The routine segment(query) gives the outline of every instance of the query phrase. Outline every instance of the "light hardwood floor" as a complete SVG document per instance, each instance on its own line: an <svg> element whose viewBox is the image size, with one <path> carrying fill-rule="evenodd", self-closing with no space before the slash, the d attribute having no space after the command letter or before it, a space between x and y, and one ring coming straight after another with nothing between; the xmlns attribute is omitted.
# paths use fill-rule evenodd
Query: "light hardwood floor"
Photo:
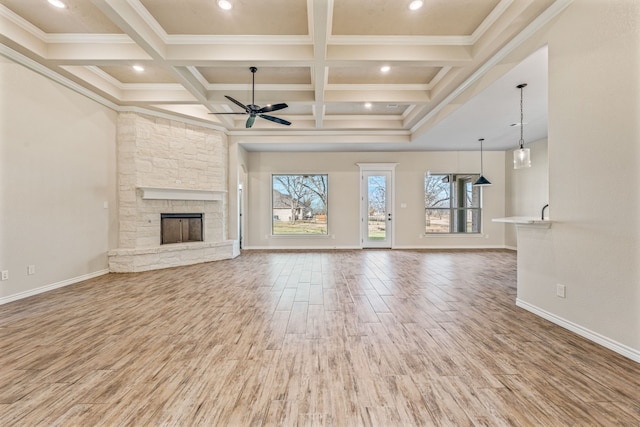
<svg viewBox="0 0 640 427"><path fill-rule="evenodd" d="M239 425L284 425L385 426L406 425L489 426L640 425L640 365L515 307L515 254L508 251L410 251L366 250L325 252L278 252L246 251L238 259L143 273L107 275L48 293L0 306L0 426L60 425L65 426L171 425L188 426Z"/></svg>

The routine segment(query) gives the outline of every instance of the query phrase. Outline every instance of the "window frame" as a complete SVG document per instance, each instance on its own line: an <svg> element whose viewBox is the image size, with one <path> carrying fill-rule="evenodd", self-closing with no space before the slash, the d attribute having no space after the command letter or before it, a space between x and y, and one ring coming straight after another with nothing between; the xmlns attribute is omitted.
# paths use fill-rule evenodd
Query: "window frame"
<svg viewBox="0 0 640 427"><path fill-rule="evenodd" d="M271 226L271 236L276 237L329 237L329 208L328 204L329 194L329 173L271 173L271 207L270 212L271 218L270 222ZM283 196L295 200L291 195L283 192L276 188L276 177L299 177L305 179L312 177L323 177L324 185L324 199L313 189L307 185L305 191L309 191L315 193L307 203L303 201L300 206L295 208L292 206L289 207L292 211L300 209L300 213L295 213L294 221L305 221L304 217L313 218L311 223L317 223L319 216L324 215L324 231L319 233L315 232L286 233L278 231L275 226L276 220L276 209L286 209L283 207L277 208L275 199L276 191ZM311 216L307 216L307 211L313 212L314 208L310 206L313 204L313 199L319 200L324 206L324 214L317 214ZM287 221L290 221L294 215L291 215ZM318 228L312 227L308 228L317 230ZM305 193L304 195L309 196L310 193ZM299 219L298 215L302 216Z"/></svg>
<svg viewBox="0 0 640 427"><path fill-rule="evenodd" d="M429 236L444 235L478 235L482 234L482 186L473 186L473 182L480 176L476 173L434 173L426 172L424 179L424 185L423 189L424 193L424 234ZM444 192L447 198L440 200L436 203L429 205L427 199L427 191L428 179L431 177L439 177L442 182L448 184L448 193ZM436 231L430 228L429 211L441 211L448 215L448 230L444 231ZM471 205L467 205L468 198L466 196L468 192L467 185L471 187ZM470 213L472 217L467 220L459 220L461 211L465 215L461 218L467 218ZM463 200L459 198L461 186L463 185L462 192L465 196ZM447 206L438 206L442 201L447 201ZM477 206L473 206L473 202L477 197ZM465 228L461 232L460 228ZM471 224L470 228L467 224Z"/></svg>

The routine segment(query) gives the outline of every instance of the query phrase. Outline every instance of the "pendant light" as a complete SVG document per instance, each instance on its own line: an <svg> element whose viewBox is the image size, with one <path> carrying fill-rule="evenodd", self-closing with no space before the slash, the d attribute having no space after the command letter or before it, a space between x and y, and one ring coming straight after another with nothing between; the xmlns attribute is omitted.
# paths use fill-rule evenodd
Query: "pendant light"
<svg viewBox="0 0 640 427"><path fill-rule="evenodd" d="M481 151L481 173L479 177L473 184L473 186L488 186L492 185L491 182L486 179L483 175L483 145L484 138L479 139Z"/></svg>
<svg viewBox="0 0 640 427"><path fill-rule="evenodd" d="M523 119L523 88L528 85L524 83L518 85L517 88L520 89L520 132L519 149L516 149L513 153L513 159L514 169L519 169L524 168L531 167L530 152L530 148L524 148L523 130L524 126Z"/></svg>

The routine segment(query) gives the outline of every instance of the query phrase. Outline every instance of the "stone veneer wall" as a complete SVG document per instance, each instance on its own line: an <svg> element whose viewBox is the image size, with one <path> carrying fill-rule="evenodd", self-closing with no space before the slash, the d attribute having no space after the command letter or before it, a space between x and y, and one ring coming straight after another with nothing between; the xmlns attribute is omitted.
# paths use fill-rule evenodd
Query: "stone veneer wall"
<svg viewBox="0 0 640 427"><path fill-rule="evenodd" d="M127 112L119 114L117 135L118 153L119 215L119 248L109 252L110 270L114 272L128 272L149 270L230 258L239 255L238 242L226 240L228 148L225 135L218 131L186 124L176 121ZM204 241L180 244L160 245L160 213L204 213ZM150 200L142 198L142 187L149 187L167 189L216 191L221 195L221 200L212 201L198 200Z"/></svg>

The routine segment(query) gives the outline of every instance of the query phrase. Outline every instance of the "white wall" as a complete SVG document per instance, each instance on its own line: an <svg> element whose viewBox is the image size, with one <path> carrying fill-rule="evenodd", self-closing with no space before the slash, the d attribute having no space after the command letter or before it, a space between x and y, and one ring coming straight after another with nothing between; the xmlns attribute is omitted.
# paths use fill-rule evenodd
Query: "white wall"
<svg viewBox="0 0 640 427"><path fill-rule="evenodd" d="M491 223L491 218L504 217L504 152L484 152L484 174L495 185L484 188L483 205L483 234L466 236L423 236L425 224L424 211L424 177L427 170L433 173L454 172L467 173L479 172L480 161L478 152L381 152L345 153L341 152L323 153L267 153L249 152L248 156L249 162L248 202L246 208L245 248L361 248L359 224L360 169L356 163L398 163L395 171L394 248L455 247L504 247L504 224ZM329 177L329 237L296 237L271 236L271 176L275 173L327 173Z"/></svg>
<svg viewBox="0 0 640 427"><path fill-rule="evenodd" d="M549 203L548 157L547 138L526 145L530 150L532 167L515 170L513 166L513 151L507 151L505 157L506 186L505 190L506 216L540 217L543 206ZM517 235L515 225L511 224L505 224L505 245L514 250L517 246ZM549 218L551 205L545 211L545 218Z"/></svg>
<svg viewBox="0 0 640 427"><path fill-rule="evenodd" d="M105 272L107 268L107 250L117 244L115 155L116 113L109 109L7 59L0 58L0 269L9 271L9 280L0 282L0 304L43 289ZM35 265L35 275L27 275L27 265Z"/></svg>
<svg viewBox="0 0 640 427"><path fill-rule="evenodd" d="M549 230L526 229L518 235L518 304L551 320L605 345L640 362L640 124L640 2L629 0L582 0L572 2L555 23L542 34L540 41L549 43L549 133L548 138L550 202L553 225ZM556 297L556 284L566 285L566 298Z"/></svg>

